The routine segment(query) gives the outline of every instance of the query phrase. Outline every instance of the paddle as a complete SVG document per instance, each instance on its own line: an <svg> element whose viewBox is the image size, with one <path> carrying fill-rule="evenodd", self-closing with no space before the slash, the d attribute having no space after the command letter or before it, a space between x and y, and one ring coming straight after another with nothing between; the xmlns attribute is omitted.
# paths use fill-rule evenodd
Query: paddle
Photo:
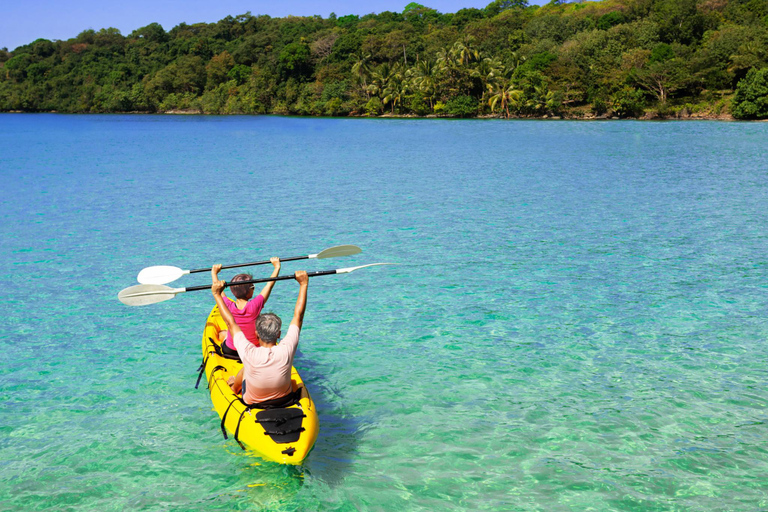
<svg viewBox="0 0 768 512"><path fill-rule="evenodd" d="M162 285L152 284L140 284L123 289L118 295L118 299L123 303L129 306L142 306L161 302L169 300L173 298L178 294L191 291L207 290L211 290L211 285L204 285L185 288L173 288ZM308 277L312 277L336 274L350 273L358 269L374 266L383 265L391 265L391 263L374 263L355 267L351 267L332 270L307 272ZM235 282L236 285L294 279L294 274L285 276L239 281ZM226 283L225 287L229 286L233 283Z"/></svg>
<svg viewBox="0 0 768 512"><path fill-rule="evenodd" d="M154 284L159 285L169 283L187 274L210 271L212 268L185 270L172 266L152 266L144 269L139 273L137 279L140 284ZM280 258L280 262L292 261L306 259L321 259L346 256L357 254L362 251L359 247L352 245L343 245L329 248L317 254L313 254L287 258ZM229 265L222 266L222 269L262 265L270 263L270 260Z"/></svg>

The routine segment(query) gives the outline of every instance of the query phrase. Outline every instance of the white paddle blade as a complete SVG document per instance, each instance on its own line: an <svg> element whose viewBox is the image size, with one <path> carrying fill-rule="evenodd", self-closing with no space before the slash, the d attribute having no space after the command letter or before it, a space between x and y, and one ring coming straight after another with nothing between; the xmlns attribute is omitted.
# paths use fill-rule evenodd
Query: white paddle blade
<svg viewBox="0 0 768 512"><path fill-rule="evenodd" d="M362 251L360 248L354 245L342 245L330 248L329 248L315 255L310 255L309 258L313 258L322 259L328 258L348 256L361 253Z"/></svg>
<svg viewBox="0 0 768 512"><path fill-rule="evenodd" d="M139 273L137 279L140 284L151 284L160 285L169 283L189 273L189 270L185 271L177 267L171 266L153 266L144 269Z"/></svg>
<svg viewBox="0 0 768 512"><path fill-rule="evenodd" d="M360 266L337 269L336 272L338 274L345 273L349 273L362 268L375 266L386 265L394 265L394 263L375 263L373 264L369 264Z"/></svg>
<svg viewBox="0 0 768 512"><path fill-rule="evenodd" d="M185 292L186 288L172 288L161 285L155 285L151 284L147 285L142 284L129 287L119 292L118 299L124 304L130 306L142 306L166 301L174 298L176 294Z"/></svg>

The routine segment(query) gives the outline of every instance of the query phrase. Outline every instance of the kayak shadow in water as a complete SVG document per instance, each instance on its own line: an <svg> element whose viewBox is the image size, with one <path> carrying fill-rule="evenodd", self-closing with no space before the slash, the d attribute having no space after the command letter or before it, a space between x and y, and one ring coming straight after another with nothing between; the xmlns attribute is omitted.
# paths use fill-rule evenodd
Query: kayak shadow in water
<svg viewBox="0 0 768 512"><path fill-rule="evenodd" d="M318 365L309 357L304 357L299 349L295 360L295 364L312 397L318 412L320 429L314 448L303 464L303 468L314 478L318 478L332 487L342 482L352 464L364 430L359 418L345 412L341 402L341 394L320 371Z"/></svg>
<svg viewBox="0 0 768 512"><path fill-rule="evenodd" d="M236 485L230 490L218 496L218 500L227 502L232 509L240 509L243 507L238 503L247 502L249 509L268 510L274 510L285 504L294 500L304 484L305 471L302 466L285 465L266 461L247 452L232 452L233 455L243 457L243 463L239 465L239 469Z"/></svg>
<svg viewBox="0 0 768 512"><path fill-rule="evenodd" d="M233 491L222 493L217 499L240 501L244 499L252 506L268 510L277 504L289 502L295 497L308 478L316 479L330 487L341 484L353 462L364 429L359 419L344 412L340 393L319 370L319 366L310 357L306 357L298 350L294 363L311 395L318 413L320 426L319 434L313 450L301 465L285 465L267 461L248 451L241 451L239 446L230 440L226 442L231 455L242 458L239 468L239 476Z"/></svg>

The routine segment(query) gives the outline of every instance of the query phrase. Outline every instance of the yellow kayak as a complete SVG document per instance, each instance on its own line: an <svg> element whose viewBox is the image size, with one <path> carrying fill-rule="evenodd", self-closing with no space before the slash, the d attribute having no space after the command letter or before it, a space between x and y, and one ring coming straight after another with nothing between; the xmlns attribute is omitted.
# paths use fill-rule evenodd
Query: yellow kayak
<svg viewBox="0 0 768 512"><path fill-rule="evenodd" d="M203 359L200 376L206 375L212 403L222 421L221 426L225 439L228 431L244 449L248 448L264 459L283 464L299 464L305 459L313 447L319 432L318 415L313 402L300 376L293 366L291 374L293 393L284 399L249 407L242 401L242 396L234 393L227 383L230 376L235 376L243 365L240 361L222 356L219 342L219 332L226 329L226 325L215 305L207 320L202 339Z"/></svg>

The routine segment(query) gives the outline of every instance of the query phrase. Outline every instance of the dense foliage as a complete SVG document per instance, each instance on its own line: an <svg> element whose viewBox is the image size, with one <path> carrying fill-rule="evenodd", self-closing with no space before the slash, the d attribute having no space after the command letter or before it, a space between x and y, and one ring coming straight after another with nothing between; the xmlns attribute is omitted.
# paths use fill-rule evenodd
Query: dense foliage
<svg viewBox="0 0 768 512"><path fill-rule="evenodd" d="M744 118L768 118L768 68L757 70L753 68L749 71L744 79L739 82L734 99L734 106L733 113L735 117Z"/></svg>
<svg viewBox="0 0 768 512"><path fill-rule="evenodd" d="M124 36L116 29L88 30L67 41L37 40L12 51L0 50L0 111L125 112L162 112L180 109L214 113L270 113L332 116L398 114L468 116L496 113L506 116L634 116L691 113L719 114L731 110L736 117L768 117L765 82L768 78L768 0L605 0L600 2L562 3L557 0L543 6L529 6L525 0L496 0L483 9L464 9L446 14L413 2L401 13L387 12L362 16L298 17L276 18L244 14L209 24L179 25L167 32L156 22Z"/></svg>

